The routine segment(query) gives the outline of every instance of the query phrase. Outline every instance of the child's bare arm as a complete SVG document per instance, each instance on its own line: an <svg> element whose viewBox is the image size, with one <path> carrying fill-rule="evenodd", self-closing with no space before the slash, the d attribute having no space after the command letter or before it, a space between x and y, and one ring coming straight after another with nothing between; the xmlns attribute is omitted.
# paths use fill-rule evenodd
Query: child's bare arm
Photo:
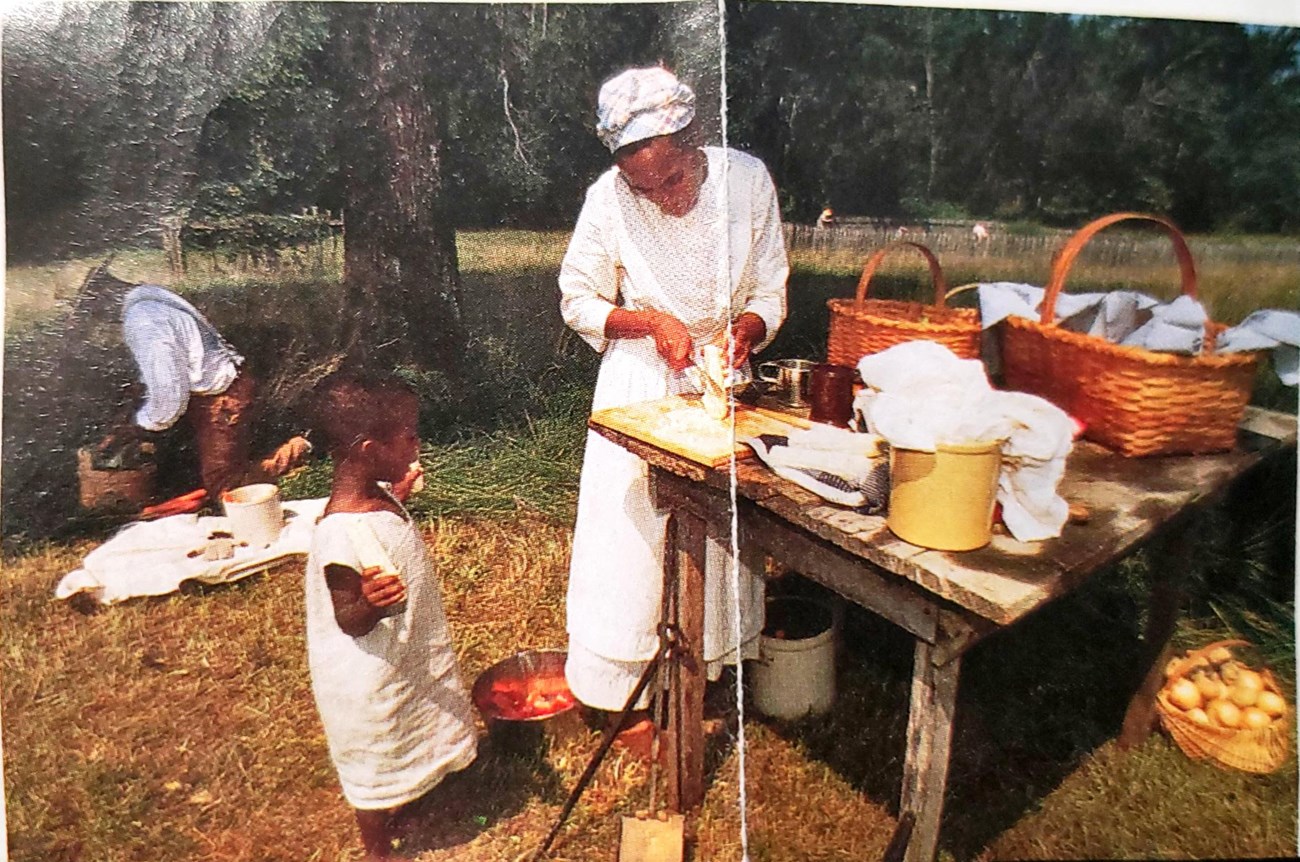
<svg viewBox="0 0 1300 862"><path fill-rule="evenodd" d="M400 578L394 575L365 576L350 567L334 564L325 566L325 575L334 609L336 621L343 632L355 638L369 633L382 617L382 609L403 600L405 596L405 588Z"/></svg>

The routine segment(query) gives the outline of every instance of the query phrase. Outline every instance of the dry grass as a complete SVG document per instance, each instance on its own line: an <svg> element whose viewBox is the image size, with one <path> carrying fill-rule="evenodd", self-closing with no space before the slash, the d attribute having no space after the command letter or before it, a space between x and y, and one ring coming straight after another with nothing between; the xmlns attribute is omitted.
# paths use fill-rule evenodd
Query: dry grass
<svg viewBox="0 0 1300 862"><path fill-rule="evenodd" d="M1300 242L1289 238L1258 238L1249 242L1211 236L1187 238L1197 267L1198 294L1216 320L1237 323L1251 311L1262 308L1294 308L1300 306ZM940 230L916 240L936 252L950 287L975 282L1008 281L1046 285L1053 255L1069 235L1057 231L1033 236L1004 235L989 244L976 246L964 231ZM1168 240L1158 235L1139 239L1123 232L1115 237L1103 233L1091 240L1071 272L1065 289L1078 291L1122 288L1140 290L1169 300L1178 293L1179 275ZM791 265L806 272L844 278L843 296L851 296L866 256L891 240L886 234L863 236L823 246L797 245L791 250ZM897 276L928 285L928 271L919 253L901 249L888 255L878 272L883 281ZM913 298L932 296L927 289Z"/></svg>
<svg viewBox="0 0 1300 862"><path fill-rule="evenodd" d="M51 587L91 546L85 543L37 551L5 565L0 623L7 634L2 659L10 851L15 862L117 862L121 860L355 860L360 856L350 812L340 796L311 698L303 648L300 568L292 564L233 585L155 600L134 601L84 616L51 598ZM1186 760L1159 735L1131 753L1107 743L1122 697L1111 677L1137 649L1122 637L1130 618L1086 591L973 654L964 678L945 831L944 858L1122 858L1287 855L1295 849L1295 760L1273 777L1226 773ZM843 862L880 856L896 824L909 658L905 638L862 613L848 616L837 704L830 716L789 724L747 720L747 791L750 858L758 862ZM445 603L467 680L517 649L563 646L563 596L570 534L566 525L522 512L512 519L437 518L426 536L441 573ZM535 757L508 755L486 742L476 766L434 791L425 823L406 847L421 862L500 862L516 859L539 843L598 742L596 732L580 728ZM615 749L570 819L551 858L573 862L615 862L619 818L647 806L648 770ZM738 751L726 732L709 741L707 797L696 822L693 861L739 862Z"/></svg>

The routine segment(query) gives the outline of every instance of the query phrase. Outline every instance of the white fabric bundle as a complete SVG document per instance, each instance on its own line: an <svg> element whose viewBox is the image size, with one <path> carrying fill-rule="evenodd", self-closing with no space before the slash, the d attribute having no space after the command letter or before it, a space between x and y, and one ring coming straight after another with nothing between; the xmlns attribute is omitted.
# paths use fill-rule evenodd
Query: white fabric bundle
<svg viewBox="0 0 1300 862"><path fill-rule="evenodd" d="M264 548L236 547L233 557L208 561L201 553L190 557L191 552L203 549L214 531L229 531L229 521L224 517L183 514L128 525L85 557L80 568L62 577L54 593L61 600L83 592L105 606L138 596L163 595L177 591L182 583L189 580L210 584L231 582L265 569L276 562L307 554L316 522L324 510L328 498L284 502L287 523L274 543Z"/></svg>
<svg viewBox="0 0 1300 862"><path fill-rule="evenodd" d="M1149 295L1124 290L1107 293L1059 294L1054 315L1061 328L1102 338L1109 342L1156 351L1194 355L1203 352L1206 313L1201 303L1185 294L1164 305ZM1285 385L1300 383L1300 312L1263 310L1254 312L1237 326L1228 328L1215 339L1214 353L1272 349L1274 368ZM1010 315L1039 321L1044 289L1025 284L998 282L979 285L982 326L987 329Z"/></svg>
<svg viewBox="0 0 1300 862"><path fill-rule="evenodd" d="M997 500L1002 504L1004 524L1017 540L1032 541L1058 536L1068 516L1068 504L1056 493L1072 443L1075 425L1067 414L1044 399L1032 395L993 390L979 361L960 359L944 346L929 341L912 341L863 358L857 368L867 388L855 399L855 412L861 414L867 430L884 438L891 446L933 452L938 445L1002 441L1002 467Z"/></svg>

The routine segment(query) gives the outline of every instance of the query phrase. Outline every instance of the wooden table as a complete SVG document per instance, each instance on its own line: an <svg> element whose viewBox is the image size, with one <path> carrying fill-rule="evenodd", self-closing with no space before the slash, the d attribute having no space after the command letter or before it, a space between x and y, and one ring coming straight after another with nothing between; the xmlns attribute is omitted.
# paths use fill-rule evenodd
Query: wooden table
<svg viewBox="0 0 1300 862"><path fill-rule="evenodd" d="M1177 538L1199 508L1219 497L1250 470L1296 446L1296 417L1250 408L1243 422L1239 447L1230 453L1130 460L1083 440L1071 452L1060 491L1067 500L1090 510L1086 523L1069 523L1058 539L1026 544L998 534L986 548L962 553L931 551L898 540L880 517L861 515L833 505L774 475L752 457L736 464L736 513L741 546L760 549L776 561L903 628L916 638L900 810L916 816L907 862L931 862L937 851L962 655L984 637L1013 624L1080 585L1088 577L1158 536L1172 536L1171 551L1185 554L1188 543ZM679 812L693 809L703 798L702 576L706 534L730 536L732 513L729 470L710 468L643 442L634 436L592 423L593 429L646 460L657 501L672 512L665 566L675 568L684 658L670 725L681 731L667 733L669 801ZM1129 706L1120 742L1131 744L1149 734L1155 719L1152 695L1160 683L1164 652L1178 612L1178 584L1166 574L1183 567L1168 565L1155 568L1146 636L1145 681Z"/></svg>

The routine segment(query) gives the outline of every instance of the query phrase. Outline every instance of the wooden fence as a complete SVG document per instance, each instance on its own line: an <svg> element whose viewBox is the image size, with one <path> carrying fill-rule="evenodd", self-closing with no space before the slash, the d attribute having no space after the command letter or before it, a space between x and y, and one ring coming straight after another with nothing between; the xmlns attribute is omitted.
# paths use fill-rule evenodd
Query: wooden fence
<svg viewBox="0 0 1300 862"><path fill-rule="evenodd" d="M171 216L161 221L162 243L172 274L178 278L186 273L195 255L200 255L209 262L214 272L256 269L276 272L286 261L298 266L311 262L322 268L339 254L345 230L343 215L312 207L294 215L248 214L243 216L203 221L187 221L181 216Z"/></svg>
<svg viewBox="0 0 1300 862"><path fill-rule="evenodd" d="M976 239L971 230L972 223L944 223L916 224L861 221L822 227L797 224L783 225L788 250L835 256L867 256L888 243L903 239L922 243L942 260L947 255L971 258L1050 260L1053 253L1065 243L1073 231L1043 229L1032 234L1012 233L991 222L987 239ZM1094 237L1084 250L1084 259L1097 264L1118 266L1173 261L1170 241L1165 235L1153 232L1110 229ZM1187 239L1196 259L1221 263L1275 263L1281 265L1300 265L1300 243L1256 243L1194 236Z"/></svg>

